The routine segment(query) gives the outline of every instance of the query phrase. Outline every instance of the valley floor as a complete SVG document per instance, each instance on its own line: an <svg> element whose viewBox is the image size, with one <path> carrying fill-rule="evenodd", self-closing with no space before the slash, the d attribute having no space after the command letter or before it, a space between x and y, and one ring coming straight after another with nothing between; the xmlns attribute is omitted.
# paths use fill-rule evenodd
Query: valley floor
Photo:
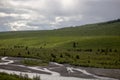
<svg viewBox="0 0 120 80"><path fill-rule="evenodd" d="M31 78L36 75L40 76L41 80L84 80L82 79L87 80L119 80L120 78L120 69L107 69L97 68L93 68L87 67L89 68L84 67L80 67L72 66L68 64L59 64L54 62L50 62L48 66L26 66L21 64L20 61L24 58L10 57L1 57L0 70L0 72L13 73L19 75L20 73L25 74L29 74L27 75Z"/></svg>

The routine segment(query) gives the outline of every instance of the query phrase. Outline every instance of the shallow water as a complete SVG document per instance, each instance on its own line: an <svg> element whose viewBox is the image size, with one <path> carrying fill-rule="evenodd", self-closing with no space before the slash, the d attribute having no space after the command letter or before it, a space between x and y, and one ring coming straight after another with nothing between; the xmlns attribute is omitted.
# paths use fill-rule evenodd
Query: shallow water
<svg viewBox="0 0 120 80"><path fill-rule="evenodd" d="M23 75L26 74L27 74L29 78L32 78L37 75L38 76L40 76L41 80L118 80L116 79L105 77L98 76L87 72L87 71L82 69L70 67L66 67L66 68L69 74L70 71L70 73L74 73L74 70L82 72L83 74L92 76L96 78L97 79L87 79L83 78L71 77L65 77L60 75L60 73L53 71L50 70L46 68L34 67L27 66L21 65L17 65L15 66L20 66L22 69L22 67L26 67L33 70L41 71L50 73L52 75L46 74L34 73L30 72L26 72L16 71L10 70L0 69L0 72L4 72L10 74L14 74L12 73L19 75L22 73ZM6 59L9 57L5 57L1 58L2 61L6 61L1 63L0 64L1 65L7 65L15 62L13 61L15 60L10 60ZM59 66L64 66L61 64L55 63L51 63Z"/></svg>

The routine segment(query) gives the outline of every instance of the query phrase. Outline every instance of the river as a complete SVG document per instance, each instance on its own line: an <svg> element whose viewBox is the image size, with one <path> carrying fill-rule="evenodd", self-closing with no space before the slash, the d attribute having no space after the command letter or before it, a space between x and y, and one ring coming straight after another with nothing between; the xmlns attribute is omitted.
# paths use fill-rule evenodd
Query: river
<svg viewBox="0 0 120 80"><path fill-rule="evenodd" d="M90 73L83 69L77 68L70 66L66 66L62 64L54 63L56 62L51 62L52 66L47 67L35 66L36 67L22 65L16 64L14 64L16 60L15 59L11 60L13 59L7 59L10 57L2 57L1 59L0 68L0 72L4 72L10 74L14 74L12 73L19 75L22 73L23 75L27 74L29 78L32 78L37 75L38 76L40 76L41 80L119 80L117 79L106 77L99 76L94 74Z"/></svg>

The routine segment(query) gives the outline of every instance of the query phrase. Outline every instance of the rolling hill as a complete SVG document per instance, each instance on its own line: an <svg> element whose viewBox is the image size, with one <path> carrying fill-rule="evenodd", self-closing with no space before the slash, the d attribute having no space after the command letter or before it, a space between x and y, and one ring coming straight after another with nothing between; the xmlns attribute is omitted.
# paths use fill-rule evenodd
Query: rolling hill
<svg viewBox="0 0 120 80"><path fill-rule="evenodd" d="M43 46L44 43L46 43L46 46L44 46L45 48L58 47L63 47L63 45L66 49L69 46L72 41L79 42L80 46L79 44L78 47L84 47L82 48L90 47L94 48L99 47L107 47L120 48L120 20L114 20L116 21L103 22L105 23L90 24L82 26L71 27L59 29L54 30L50 30L32 31L25 31L7 32L0 32L0 47L9 47L15 45L22 45L34 47L39 47Z"/></svg>

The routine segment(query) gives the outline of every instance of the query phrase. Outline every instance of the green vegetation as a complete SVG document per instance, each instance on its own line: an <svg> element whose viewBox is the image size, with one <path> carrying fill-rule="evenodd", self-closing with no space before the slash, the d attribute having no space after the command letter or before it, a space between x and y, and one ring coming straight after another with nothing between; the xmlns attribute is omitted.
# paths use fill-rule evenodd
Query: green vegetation
<svg viewBox="0 0 120 80"><path fill-rule="evenodd" d="M92 24L81 26L66 28L59 29L55 30L32 31L27 31L7 32L1 32L0 35L0 55L2 56L6 56L21 57L36 58L42 60L46 62L53 61L60 63L67 63L78 66L96 67L105 68L118 68L120 69L120 26L120 20L117 20L113 21L103 23L93 24ZM24 64L31 65L39 65L43 63L44 65L44 62L37 62L33 64L33 61L23 61Z"/></svg>
<svg viewBox="0 0 120 80"><path fill-rule="evenodd" d="M40 77L36 76L32 79L28 78L28 75L26 74L24 75L20 74L19 76L15 74L10 74L4 73L0 73L0 80L40 80Z"/></svg>
<svg viewBox="0 0 120 80"><path fill-rule="evenodd" d="M21 63L27 66L47 66L48 64L48 62L40 60L35 59L37 60L33 59L24 59L26 60L22 60Z"/></svg>
<svg viewBox="0 0 120 80"><path fill-rule="evenodd" d="M105 48L93 49L89 48L91 49L82 48L84 49L77 48L73 49L61 49L57 48L53 49L54 48L50 49L45 49L33 48L29 48L26 52L26 49L22 48L24 49L18 48L20 49L12 49L7 48L6 50L0 50L1 52L1 56L6 56L21 57L36 58L35 60L30 59L26 59L22 61L21 62L26 65L29 66L47 66L49 61L51 61L61 63L68 63L72 65L81 66L90 67L94 67L111 68L120 68L120 55L118 51L118 49Z"/></svg>

